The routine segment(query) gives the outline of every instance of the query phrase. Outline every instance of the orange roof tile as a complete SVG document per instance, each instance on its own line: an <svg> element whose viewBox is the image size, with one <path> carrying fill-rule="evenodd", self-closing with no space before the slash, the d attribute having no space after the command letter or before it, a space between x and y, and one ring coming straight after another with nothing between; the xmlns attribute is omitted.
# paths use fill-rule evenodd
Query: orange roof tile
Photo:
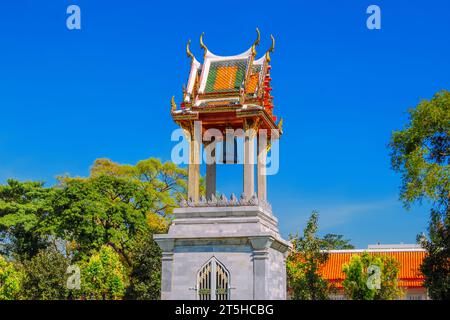
<svg viewBox="0 0 450 320"><path fill-rule="evenodd" d="M422 287L424 278L420 271L420 266L427 252L420 250L416 251L367 251L369 254L386 255L393 257L400 262L399 279L398 285L401 287ZM351 256L361 254L361 251L353 251L349 250L348 252L330 252L328 261L325 264L321 269L321 273L323 277L331 282L335 283L336 287L340 288L342 286L341 282L345 279L345 275L342 271L342 266L350 261Z"/></svg>

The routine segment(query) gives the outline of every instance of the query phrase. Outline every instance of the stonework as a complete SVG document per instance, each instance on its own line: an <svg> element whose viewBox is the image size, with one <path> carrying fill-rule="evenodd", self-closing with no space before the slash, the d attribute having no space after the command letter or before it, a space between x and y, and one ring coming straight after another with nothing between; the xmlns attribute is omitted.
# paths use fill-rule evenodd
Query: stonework
<svg viewBox="0 0 450 320"><path fill-rule="evenodd" d="M267 155L273 141L279 139L282 133L282 118L277 122L277 116L273 113L274 105L271 93L270 54L274 51L275 39L271 35L272 45L261 58L256 58L256 49L260 41L260 34L257 28L257 37L251 48L241 54L232 56L221 56L211 53L203 42L203 33L199 41L204 51L203 63L198 62L186 44L186 52L192 62L187 85L183 91L183 99L178 109L174 96L171 101L171 114L174 121L182 128L189 143L187 198L180 203L181 207L174 210L175 217L167 234L154 235L154 238L162 249L162 299L286 299L286 273L285 258L291 245L280 237L278 223L267 200L266 171ZM243 193L239 198L232 194L229 199L225 195L216 196L216 144L221 142L225 164L234 164L237 149L236 138L243 138ZM212 152L206 152L205 196L200 193L200 173L201 145ZM227 149L228 142L232 142L234 153Z"/></svg>
<svg viewBox="0 0 450 320"><path fill-rule="evenodd" d="M163 250L162 293L162 299L198 299L197 284L198 273L202 266L214 257L228 270L230 276L229 281L229 299L286 299L286 275L285 260L290 244L281 238L278 229L277 220L271 213L258 206L235 206L233 207L188 207L175 209L175 218L170 227L168 234L155 235L155 239Z"/></svg>

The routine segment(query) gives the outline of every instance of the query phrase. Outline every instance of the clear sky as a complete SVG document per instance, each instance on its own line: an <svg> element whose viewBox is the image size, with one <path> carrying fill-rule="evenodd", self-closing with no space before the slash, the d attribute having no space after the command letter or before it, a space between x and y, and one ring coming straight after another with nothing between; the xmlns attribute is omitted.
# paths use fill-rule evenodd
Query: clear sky
<svg viewBox="0 0 450 320"><path fill-rule="evenodd" d="M281 171L268 179L268 195L284 236L302 229L312 209L320 211L320 233L342 233L360 248L375 243L413 243L417 233L425 231L429 214L426 205L406 212L398 200L400 177L391 170L387 145L392 130L401 128L407 119L406 110L442 89L450 89L450 1L390 0L303 1L203 2L187 1L1 0L0 6L0 183L8 178L44 180L51 186L59 174L86 175L95 158L106 157L123 164L154 156L168 161L174 143L170 141L171 132L176 128L170 117L170 97L175 94L178 102L181 97L181 85L187 81L189 61L185 54L186 40L193 39L192 50L200 60L202 53L197 41L201 32L205 31L205 42L212 52L221 55L237 54L248 49L255 37L255 26L260 28L262 37L258 57L270 46L270 33L276 37L276 50L272 56L272 83L276 114L284 118L284 133L280 147ZM218 173L218 189L227 193L242 191L241 168L220 166ZM66 8L74 3L81 8L81 30L67 30L66 25ZM373 3L381 7L381 30L368 30L366 8Z"/></svg>

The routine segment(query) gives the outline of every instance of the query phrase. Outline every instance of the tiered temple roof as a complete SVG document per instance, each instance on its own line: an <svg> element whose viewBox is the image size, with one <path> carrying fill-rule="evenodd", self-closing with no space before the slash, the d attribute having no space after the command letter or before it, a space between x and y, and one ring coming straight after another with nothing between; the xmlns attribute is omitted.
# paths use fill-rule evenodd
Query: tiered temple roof
<svg viewBox="0 0 450 320"><path fill-rule="evenodd" d="M187 84L183 89L183 98L178 108L173 97L172 102L172 115L175 121L181 124L183 120L208 120L198 114L211 113L217 113L209 116L215 118L227 119L234 128L232 118L255 116L263 120L260 128L273 129L282 129L276 124L277 119L273 112L273 99L271 95L270 74L270 53L274 51L275 43L274 37L271 35L272 45L260 58L256 58L256 49L260 41L260 34L257 28L257 38L249 49L240 54L232 56L220 56L213 53L207 48L203 41L204 33L200 37L200 46L204 50L203 63L199 62L190 51L190 40L186 47L186 51L191 60L191 66ZM234 116L230 118L230 111Z"/></svg>

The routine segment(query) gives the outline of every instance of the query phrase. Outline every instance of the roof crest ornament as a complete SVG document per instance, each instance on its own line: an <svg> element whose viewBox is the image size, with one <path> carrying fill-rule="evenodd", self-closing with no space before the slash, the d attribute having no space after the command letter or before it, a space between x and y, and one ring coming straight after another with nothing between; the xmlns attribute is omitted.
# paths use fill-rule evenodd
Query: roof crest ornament
<svg viewBox="0 0 450 320"><path fill-rule="evenodd" d="M257 29L256 27L257 37L253 44L251 48L252 55L255 56L256 56L256 49L255 49L258 44L259 46L260 40L260 32L258 28Z"/></svg>
<svg viewBox="0 0 450 320"><path fill-rule="evenodd" d="M176 103L175 102L175 96L172 96L171 101L171 110L172 112L176 111L177 107Z"/></svg>
<svg viewBox="0 0 450 320"><path fill-rule="evenodd" d="M200 36L200 46L204 51L205 52L204 54L205 56L208 51L208 48L206 46L203 41L204 32L202 32L202 34Z"/></svg>
<svg viewBox="0 0 450 320"><path fill-rule="evenodd" d="M279 122L277 126L280 132L283 132L283 128L282 130L283 124L283 118L281 117Z"/></svg>
<svg viewBox="0 0 450 320"><path fill-rule="evenodd" d="M195 58L191 51L190 50L190 46L191 40L189 39L186 45L186 52L187 56L191 58L191 62L192 62L196 59Z"/></svg>
<svg viewBox="0 0 450 320"><path fill-rule="evenodd" d="M267 61L269 62L271 61L270 54L270 53L274 52L275 46L275 37L274 39L273 35L270 35L272 42L271 46L268 50L265 55Z"/></svg>

